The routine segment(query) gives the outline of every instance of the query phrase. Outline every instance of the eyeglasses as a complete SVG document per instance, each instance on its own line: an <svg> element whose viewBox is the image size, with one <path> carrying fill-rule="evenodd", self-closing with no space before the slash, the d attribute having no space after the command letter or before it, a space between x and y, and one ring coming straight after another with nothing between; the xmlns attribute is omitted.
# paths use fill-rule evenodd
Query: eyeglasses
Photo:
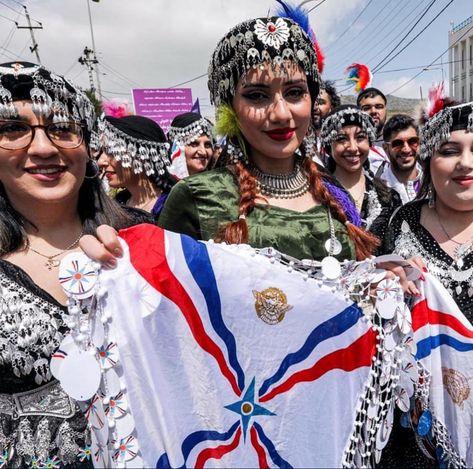
<svg viewBox="0 0 473 469"><path fill-rule="evenodd" d="M11 150L23 149L29 146L33 140L37 128L43 129L50 141L57 147L67 149L71 149L79 147L83 140L83 132L81 126L73 122L64 122L52 123L45 125L33 125L20 121L0 121L0 148Z"/></svg>
<svg viewBox="0 0 473 469"><path fill-rule="evenodd" d="M419 137L412 137L406 140L400 139L395 139L390 142L388 142L394 151L398 151L402 149L407 142L408 146L414 149L418 147L420 141Z"/></svg>

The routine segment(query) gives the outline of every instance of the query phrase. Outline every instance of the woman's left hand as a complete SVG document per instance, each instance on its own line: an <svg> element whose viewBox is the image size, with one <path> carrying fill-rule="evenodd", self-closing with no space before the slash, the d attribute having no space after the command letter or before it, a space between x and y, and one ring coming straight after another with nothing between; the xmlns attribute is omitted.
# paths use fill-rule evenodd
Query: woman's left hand
<svg viewBox="0 0 473 469"><path fill-rule="evenodd" d="M123 256L123 250L119 240L117 231L113 227L106 225L102 225L97 228L97 237L90 235L84 235L80 240L79 244L81 248L87 256L103 265L105 267L112 269L116 267L118 258Z"/></svg>

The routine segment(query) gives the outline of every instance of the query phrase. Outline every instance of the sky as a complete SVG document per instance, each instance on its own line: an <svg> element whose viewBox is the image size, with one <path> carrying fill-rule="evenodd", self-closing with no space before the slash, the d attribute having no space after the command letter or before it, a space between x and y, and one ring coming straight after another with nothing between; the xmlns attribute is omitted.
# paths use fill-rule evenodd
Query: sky
<svg viewBox="0 0 473 469"><path fill-rule="evenodd" d="M41 22L43 29L34 29L42 64L58 73L63 74L85 88L90 87L87 69L77 61L86 46L92 49L91 32L87 6L89 1L103 96L106 100L117 99L131 100L130 88L165 88L180 85L192 88L193 99L199 98L203 115L212 115L205 76L210 56L218 41L237 23L253 17L265 16L275 8L276 2L272 0L103 0L98 2L87 0L0 0L0 62L19 60L37 61L30 51L31 39L28 29L16 29L15 20L21 27L27 24L22 5L26 5L34 26ZM310 13L310 21L327 60L322 78L336 80L338 91L344 94L354 94L353 87L347 87L343 70L354 61L368 65L374 73L372 84L387 94L411 98L425 97L429 87L443 79L448 83L448 52L439 61L433 61L448 49L448 38L452 25L457 25L473 15L473 0L305 0L306 9L315 8ZM382 62L387 56L386 62L425 27L425 31L388 64ZM432 66L408 83L418 73L433 62ZM405 35L404 41L389 55Z"/></svg>

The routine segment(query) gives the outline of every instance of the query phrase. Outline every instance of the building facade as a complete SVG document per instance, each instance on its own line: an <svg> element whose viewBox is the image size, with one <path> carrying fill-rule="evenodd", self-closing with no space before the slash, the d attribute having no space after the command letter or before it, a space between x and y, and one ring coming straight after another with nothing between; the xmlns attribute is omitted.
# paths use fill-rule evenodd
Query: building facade
<svg viewBox="0 0 473 469"><path fill-rule="evenodd" d="M464 102L473 101L473 15L458 25L453 27L449 32L449 74L450 96L459 101Z"/></svg>

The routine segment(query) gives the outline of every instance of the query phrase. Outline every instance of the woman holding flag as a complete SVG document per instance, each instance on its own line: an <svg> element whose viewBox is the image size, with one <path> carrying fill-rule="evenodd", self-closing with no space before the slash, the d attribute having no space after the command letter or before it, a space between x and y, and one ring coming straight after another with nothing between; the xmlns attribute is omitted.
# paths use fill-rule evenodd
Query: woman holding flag
<svg viewBox="0 0 473 469"><path fill-rule="evenodd" d="M0 467L58 467L69 464L75 467L90 467L90 432L84 414L63 390L54 376L51 358L70 331L67 313L68 299L58 279L60 260L78 249L79 240L84 233L94 233L97 226L106 223L118 229L134 224L133 210L123 210L107 197L98 178L99 168L89 154L88 145L95 118L93 107L86 95L70 82L39 65L23 62L1 64L0 69L0 391Z"/></svg>
<svg viewBox="0 0 473 469"><path fill-rule="evenodd" d="M195 112L188 112L176 116L171 123L168 133L168 137L171 148L171 163L170 171L176 178L181 179L190 175L197 174L210 168L215 144L212 132L212 125L210 121L199 114Z"/></svg>
<svg viewBox="0 0 473 469"><path fill-rule="evenodd" d="M439 286L411 310L416 323L414 337L418 350L416 357L429 372L430 387L438 394L431 398L437 406L435 419L445 426L452 437L452 441L437 441L442 432L436 431L435 439L416 437L424 449L424 454L430 454L430 465L451 459L452 463L471 465L470 428L470 417L467 413L465 400L470 396L468 380L471 375L470 364L464 362L462 355L468 360L467 352L472 346L464 343L471 341L471 325L473 317L473 102L458 105L448 98L441 98L432 107L432 111L424 116L421 140L421 156L425 167L424 179L418 199L400 208L389 225L385 242L385 251L399 254L406 258L420 257L425 270L447 289L458 307L457 309L445 291ZM381 462L386 467L395 467L405 464L411 453L406 444L414 429L418 436L422 434L419 418L421 406L417 405L413 412L404 414L399 425L399 415L394 426L392 437ZM449 327L456 323L465 335L458 334ZM439 443L444 444L445 453L434 446Z"/></svg>
<svg viewBox="0 0 473 469"><path fill-rule="evenodd" d="M406 258L420 256L428 271L440 281L453 297L460 309L471 322L473 318L473 118L473 102L457 105L448 98L442 98L434 108L438 111L425 116L421 142L421 157L425 165L425 174L418 200L400 209L390 225L386 241L386 251L398 253Z"/></svg>

